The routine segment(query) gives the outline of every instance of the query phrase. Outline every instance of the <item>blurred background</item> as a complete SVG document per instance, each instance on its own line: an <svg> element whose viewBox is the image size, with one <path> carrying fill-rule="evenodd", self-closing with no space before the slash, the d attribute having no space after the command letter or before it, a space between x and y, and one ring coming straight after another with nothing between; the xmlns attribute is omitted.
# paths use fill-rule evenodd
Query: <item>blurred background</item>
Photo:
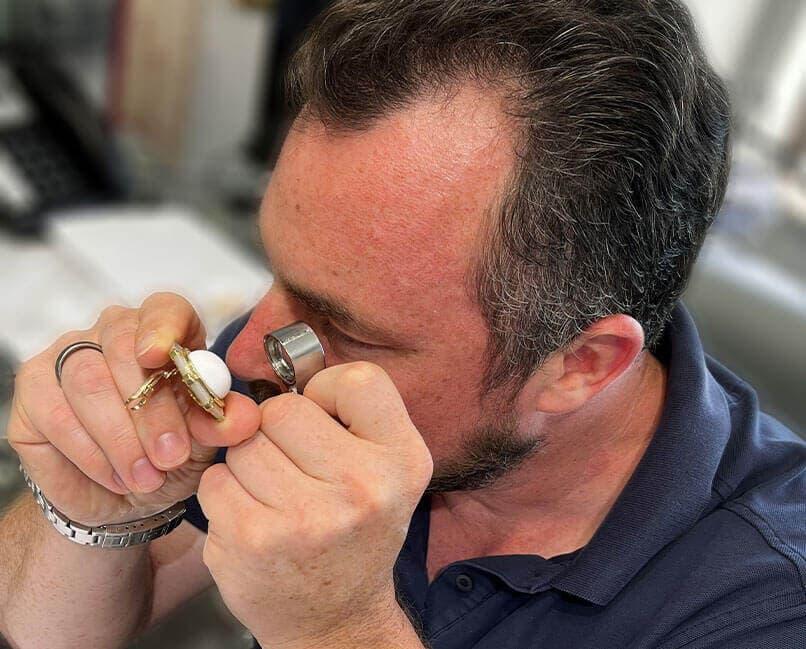
<svg viewBox="0 0 806 649"><path fill-rule="evenodd" d="M267 289L272 278L262 258L254 219L286 126L281 89L282 70L297 36L327 0L0 0L0 430L4 430L14 368L68 330L90 326L104 306L113 303L135 305L154 290L176 290L189 298L201 313L212 339L225 323L249 308ZM728 198L699 260L686 299L698 323L708 351L757 387L763 406L803 435L806 423L806 0L687 0L710 58L731 89L735 115L735 153ZM249 636L228 613L212 590L190 602L174 617L131 646L140 649L250 647ZM0 507L22 486L12 451L0 445Z"/></svg>

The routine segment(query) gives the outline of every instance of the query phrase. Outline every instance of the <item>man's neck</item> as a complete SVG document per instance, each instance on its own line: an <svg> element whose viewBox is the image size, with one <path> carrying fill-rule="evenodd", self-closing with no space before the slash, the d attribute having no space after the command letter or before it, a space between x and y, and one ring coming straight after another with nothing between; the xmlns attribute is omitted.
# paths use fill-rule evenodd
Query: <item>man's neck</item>
<svg viewBox="0 0 806 649"><path fill-rule="evenodd" d="M643 455L659 423L665 396L665 370L659 361L645 352L629 372L583 408L571 414L550 417L540 416L528 423L546 437L546 445L514 471L490 487L476 491L436 494L432 497L428 558L429 579L448 563L473 557L509 554L536 554L546 558L574 551L587 543L612 507Z"/></svg>

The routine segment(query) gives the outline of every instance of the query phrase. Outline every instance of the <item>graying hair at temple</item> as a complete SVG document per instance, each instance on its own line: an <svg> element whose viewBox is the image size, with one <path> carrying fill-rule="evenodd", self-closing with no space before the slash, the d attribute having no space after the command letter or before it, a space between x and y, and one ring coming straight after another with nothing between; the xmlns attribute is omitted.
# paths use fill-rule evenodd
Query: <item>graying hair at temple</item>
<svg viewBox="0 0 806 649"><path fill-rule="evenodd" d="M724 86L705 60L689 13L678 0L340 0L327 10L310 29L291 64L288 80L289 99L300 117L319 120L333 130L356 131L430 93L446 91L470 81L499 92L515 125L517 163L491 210L490 229L467 281L491 329L490 367L484 383L488 389L503 382L518 387L551 353L567 345L591 323L609 314L626 313L642 323L649 348L657 343L672 307L685 287L693 263L724 195L730 159L730 107Z"/></svg>

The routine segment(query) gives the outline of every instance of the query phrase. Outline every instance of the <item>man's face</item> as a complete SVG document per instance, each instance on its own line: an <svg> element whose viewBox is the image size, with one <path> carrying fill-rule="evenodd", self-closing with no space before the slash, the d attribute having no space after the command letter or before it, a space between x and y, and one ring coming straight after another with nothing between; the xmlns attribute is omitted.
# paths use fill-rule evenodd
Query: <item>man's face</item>
<svg viewBox="0 0 806 649"><path fill-rule="evenodd" d="M274 379L261 345L265 333L300 319L311 325L324 345L327 365L363 360L381 365L393 379L434 458L437 471L467 457L467 450L492 428L509 432L512 422L482 394L481 383L486 366L487 331L468 276L481 232L512 164L510 137L493 94L465 88L450 100L424 101L384 119L366 131L334 134L315 122L290 131L261 208L260 227L276 281L229 350L227 361L235 374L245 379Z"/></svg>

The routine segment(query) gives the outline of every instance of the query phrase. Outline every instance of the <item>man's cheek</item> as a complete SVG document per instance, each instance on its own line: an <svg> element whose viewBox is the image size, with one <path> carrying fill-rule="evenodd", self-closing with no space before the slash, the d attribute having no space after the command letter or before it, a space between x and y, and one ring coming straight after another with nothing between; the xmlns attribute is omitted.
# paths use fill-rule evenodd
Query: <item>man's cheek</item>
<svg viewBox="0 0 806 649"><path fill-rule="evenodd" d="M482 410L472 387L453 383L449 380L440 383L425 381L419 385L413 386L408 395L403 395L404 401L413 423L426 439L430 436L441 435L452 430L454 435L460 431L476 425L482 415Z"/></svg>

